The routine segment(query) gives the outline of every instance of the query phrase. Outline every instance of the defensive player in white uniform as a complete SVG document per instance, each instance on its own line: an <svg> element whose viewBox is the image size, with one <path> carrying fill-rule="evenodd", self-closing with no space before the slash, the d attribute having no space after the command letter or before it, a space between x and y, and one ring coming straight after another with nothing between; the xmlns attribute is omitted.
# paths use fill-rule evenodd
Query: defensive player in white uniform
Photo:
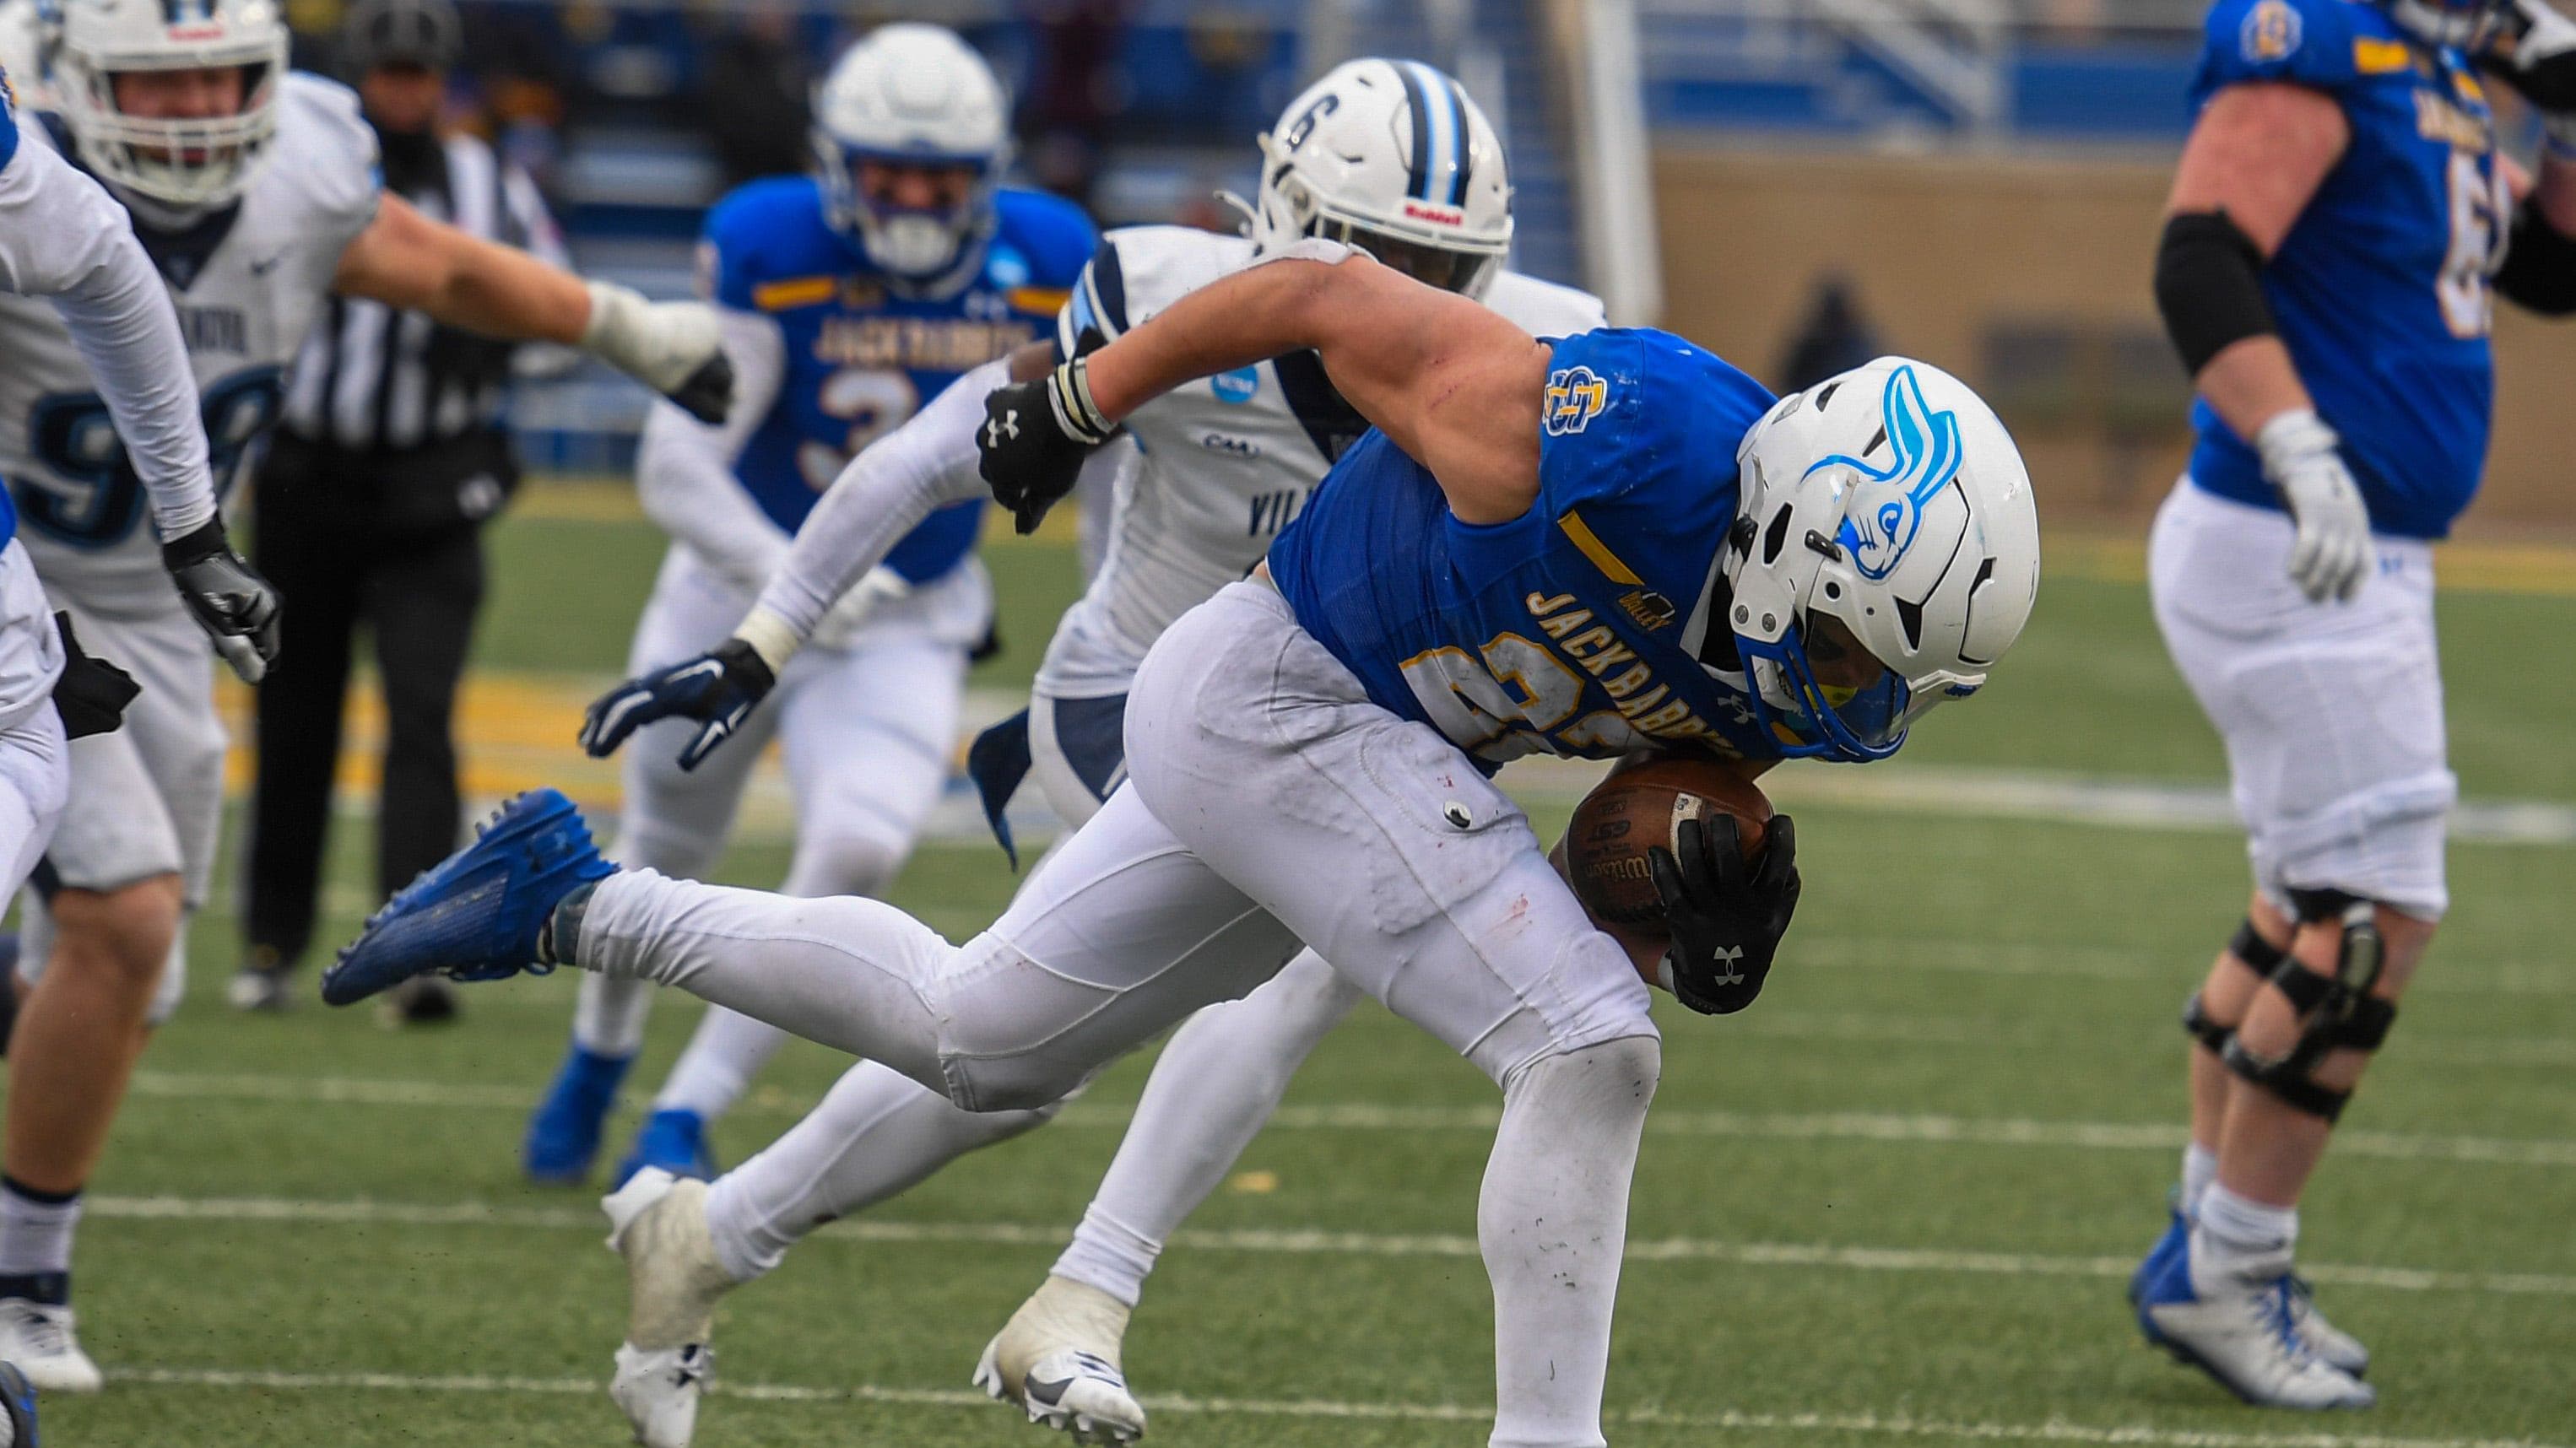
<svg viewBox="0 0 2576 1448"><path fill-rule="evenodd" d="M124 436L160 535L178 539L208 529L222 538L192 375L174 311L124 213L95 182L40 144L25 144L8 75L0 71L0 294L49 298ZM116 724L117 685L83 718L84 699L54 697L68 662L67 641L48 605L7 494L0 491L0 898L15 894L51 839L70 787L67 733L103 732ZM274 602L225 548L180 586L197 588L198 620L255 675L262 660L255 643L274 614Z"/></svg>
<svg viewBox="0 0 2576 1448"><path fill-rule="evenodd" d="M204 641L165 574L229 558L210 528L158 541L144 528L137 472L61 321L44 305L0 297L0 458L39 577L91 647L131 671L143 689L120 730L73 744L71 797L26 901L27 958L42 974L12 1037L0 1221L0 1351L44 1389L96 1390L101 1379L71 1331L69 1263L80 1198L149 1027L173 1009L182 986L181 925L208 882L219 815L224 744ZM652 386L718 416L732 385L711 312L695 303L657 305L427 220L397 199L379 197L373 136L346 88L287 70L288 30L271 0L73 0L60 12L48 93L59 109L21 133L95 175L129 212L173 299L197 382L217 490L231 483L290 385L285 370L329 293L365 296L498 337L577 344Z"/></svg>
<svg viewBox="0 0 2576 1448"><path fill-rule="evenodd" d="M1059 322L1058 350L1069 356L1117 338L1196 289L1315 234L1363 246L1422 280L1474 296L1534 335L1572 335L1604 324L1594 297L1499 269L1511 235L1508 174L1498 136L1453 79L1421 63L1369 59L1341 65L1292 103L1262 146L1264 167L1247 237L1158 225L1110 232ZM1313 352L1294 352L1175 390L1127 419L1142 465L1120 476L1102 567L1060 624L1036 678L1023 756L1053 811L1071 827L1088 820L1123 777L1127 688L1150 645L1177 618L1249 572L1366 422L1332 386ZM1364 994L1309 950L1252 995L1199 1012L1167 1046L1129 1142L1051 1289L979 1369L979 1380L1019 1400L1034 1362L1085 1351L1108 1372L1038 1371L1037 1381L1070 1383L1066 1398L1028 1394L1031 1416L1134 1436L1144 1416L1115 1376L1124 1319L1161 1240L1211 1189L1270 1112L1300 1061ZM692 1184L629 1247L642 1305L658 1290L643 1283L705 1263L676 1222L697 1213L726 1287L768 1271L813 1228L898 1193L960 1155L1040 1125L1055 1109L970 1113L881 1063L861 1062L785 1137L704 1191ZM799 534L764 602L781 619L816 618L847 580L871 568L908 519L949 498L981 496L973 443L990 369L962 381L917 420L862 454ZM622 1356L615 1396L651 1443L683 1442L696 1377L671 1371L655 1324L639 1321ZM1018 775L995 734L978 743L977 770L995 819ZM642 1176L612 1210L631 1217L671 1186ZM606 710L656 690L649 677L602 701Z"/></svg>
<svg viewBox="0 0 2576 1448"><path fill-rule="evenodd" d="M1092 222L1069 201L997 183L1008 163L1010 115L990 67L953 32L900 23L874 30L839 59L817 97L814 174L755 180L722 200L704 226L706 269L744 389L734 417L719 431L661 407L646 430L638 480L647 509L675 540L635 638L630 668L641 674L698 657L727 637L848 460L970 369L1046 334L1098 242ZM686 877L704 875L720 855L761 741L778 737L794 794L797 847L782 889L792 895L877 895L899 872L948 777L971 650L990 629L991 587L973 548L987 504L980 488L919 523L818 630L817 647L784 671L777 697L743 722L754 741L704 760L681 754L686 731L627 754L618 859ZM585 1177L617 1086L640 1044L649 987L585 980L567 1058L529 1127L522 1160L533 1180L570 1185ZM710 1175L704 1129L751 1081L785 1033L717 1009L706 1013L617 1174L618 1183L646 1164L689 1175Z"/></svg>

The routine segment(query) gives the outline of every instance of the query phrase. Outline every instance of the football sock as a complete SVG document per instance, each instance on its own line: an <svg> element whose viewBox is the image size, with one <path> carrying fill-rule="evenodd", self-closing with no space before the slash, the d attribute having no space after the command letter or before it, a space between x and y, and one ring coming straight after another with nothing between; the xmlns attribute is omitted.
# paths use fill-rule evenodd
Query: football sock
<svg viewBox="0 0 2576 1448"><path fill-rule="evenodd" d="M719 1179L710 1189L705 1211L718 1258L736 1280L748 1280L775 1267L794 1243L823 1223L895 1196L963 1154L1028 1131L1052 1116L1053 1110L970 1113L885 1066L863 1061L846 1072L816 1108L764 1150Z"/></svg>
<svg viewBox="0 0 2576 1448"><path fill-rule="evenodd" d="M573 1043L594 1055L620 1059L631 1058L640 1050L652 998L652 989L648 983L585 974L580 983L572 1032Z"/></svg>
<svg viewBox="0 0 2576 1448"><path fill-rule="evenodd" d="M2187 1147L2183 1158L2179 1207L2187 1221L2197 1218L2201 1201L2216 1178L2218 1158L2215 1151L2193 1140Z"/></svg>
<svg viewBox="0 0 2576 1448"><path fill-rule="evenodd" d="M729 1109L788 1036L788 1032L721 1007L711 1007L702 1017L686 1048L654 1101L655 1110L687 1110L712 1123Z"/></svg>
<svg viewBox="0 0 2576 1448"><path fill-rule="evenodd" d="M61 1276L69 1271L75 1230L82 1211L82 1192L54 1193L38 1191L0 1176L0 1279L10 1279L0 1286L0 1295L29 1296L36 1293L16 1289L26 1286L25 1280Z"/></svg>
<svg viewBox="0 0 2576 1448"><path fill-rule="evenodd" d="M1503 1113L1479 1199L1478 1232L1495 1299L1497 1407L1491 1448L1590 1448L1603 1442L1600 1419L1615 1296L1624 1245L1630 1189L1642 1128L1659 1073L1660 1051L1653 1037L1635 1037L1542 1057L1507 1078Z"/></svg>
<svg viewBox="0 0 2576 1448"><path fill-rule="evenodd" d="M2266 1280L2287 1272L2291 1266L2298 1228L2298 1209L2257 1203L2213 1182L2203 1196L2191 1242L2191 1270L2196 1284L2210 1280L2212 1274Z"/></svg>
<svg viewBox="0 0 2576 1448"><path fill-rule="evenodd" d="M1112 1165L1071 1244L1054 1269L1055 1274L1093 1286L1133 1307L1165 1241L1223 1180L1278 1104L1293 1074L1320 1040L1364 995L1311 951L1301 952L1279 975L1242 999L1207 1007L1181 1025L1161 1054Z"/></svg>

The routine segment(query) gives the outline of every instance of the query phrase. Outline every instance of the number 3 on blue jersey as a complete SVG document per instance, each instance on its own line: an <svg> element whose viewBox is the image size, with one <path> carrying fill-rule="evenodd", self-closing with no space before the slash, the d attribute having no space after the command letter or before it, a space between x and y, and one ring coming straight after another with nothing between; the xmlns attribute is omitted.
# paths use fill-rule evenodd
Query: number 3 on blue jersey
<svg viewBox="0 0 2576 1448"><path fill-rule="evenodd" d="M94 393L40 397L33 407L28 430L30 451L58 479L79 485L79 493L25 478L13 480L11 491L24 524L77 548L103 549L121 542L134 530L144 513L147 494L118 437L106 402ZM230 489L250 446L277 417L283 404L282 369L271 365L237 373L205 389L200 410L208 444L213 486L219 502Z"/></svg>
<svg viewBox="0 0 2576 1448"><path fill-rule="evenodd" d="M808 439L798 450L798 466L808 484L818 493L828 490L853 458L878 439L902 425L919 409L919 390L908 374L894 369L846 367L831 374L818 390L817 407L824 416L850 424L844 441L838 449Z"/></svg>
<svg viewBox="0 0 2576 1448"><path fill-rule="evenodd" d="M2513 202L2505 166L2481 167L2479 155L2455 150L2448 159L2447 178L2450 242L2435 288L2445 320L2453 336L2465 339L2487 336L2492 328L2492 277L2503 261L2503 242Z"/></svg>

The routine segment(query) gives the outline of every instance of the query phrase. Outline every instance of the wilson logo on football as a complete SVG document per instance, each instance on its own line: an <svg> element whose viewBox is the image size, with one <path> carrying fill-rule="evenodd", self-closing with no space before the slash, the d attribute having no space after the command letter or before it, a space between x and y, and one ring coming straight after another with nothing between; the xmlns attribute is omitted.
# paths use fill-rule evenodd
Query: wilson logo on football
<svg viewBox="0 0 2576 1448"><path fill-rule="evenodd" d="M1553 372L1545 389L1543 419L1544 430L1551 436L1581 433L1606 406L1608 382L1586 367L1578 366Z"/></svg>

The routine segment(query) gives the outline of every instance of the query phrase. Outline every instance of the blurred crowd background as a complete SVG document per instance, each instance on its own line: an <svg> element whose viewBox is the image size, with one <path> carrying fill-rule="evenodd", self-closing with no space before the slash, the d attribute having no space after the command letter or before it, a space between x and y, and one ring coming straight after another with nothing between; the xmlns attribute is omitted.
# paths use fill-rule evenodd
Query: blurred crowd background
<svg viewBox="0 0 2576 1448"><path fill-rule="evenodd" d="M850 38L887 19L930 19L956 27L994 60L1017 97L1021 178L1086 202L1104 225L1166 220L1230 229L1215 190L1251 191L1252 138L1311 75L1356 53L1414 54L1457 72L1504 128L1518 190L1517 266L1602 292L1618 320L1671 326L1782 386L1881 348L1936 358L1988 391L2026 442L2054 517L2138 518L2171 481L2183 457L2185 386L2147 295L2153 240L2200 43L2202 0L945 0L464 0L468 56L449 97L455 121L484 133L542 182L582 267L670 295L688 286L691 243L706 206L734 183L804 166L807 89ZM2499 317L2500 423L2492 484L2472 523L2516 527L2576 522L2576 506L2558 481L2551 379L2576 362L2576 344L2516 314ZM640 401L630 388L582 375L526 389L514 413L526 460L537 472L616 473L630 460ZM287 0L312 66L325 69L343 0Z"/></svg>

